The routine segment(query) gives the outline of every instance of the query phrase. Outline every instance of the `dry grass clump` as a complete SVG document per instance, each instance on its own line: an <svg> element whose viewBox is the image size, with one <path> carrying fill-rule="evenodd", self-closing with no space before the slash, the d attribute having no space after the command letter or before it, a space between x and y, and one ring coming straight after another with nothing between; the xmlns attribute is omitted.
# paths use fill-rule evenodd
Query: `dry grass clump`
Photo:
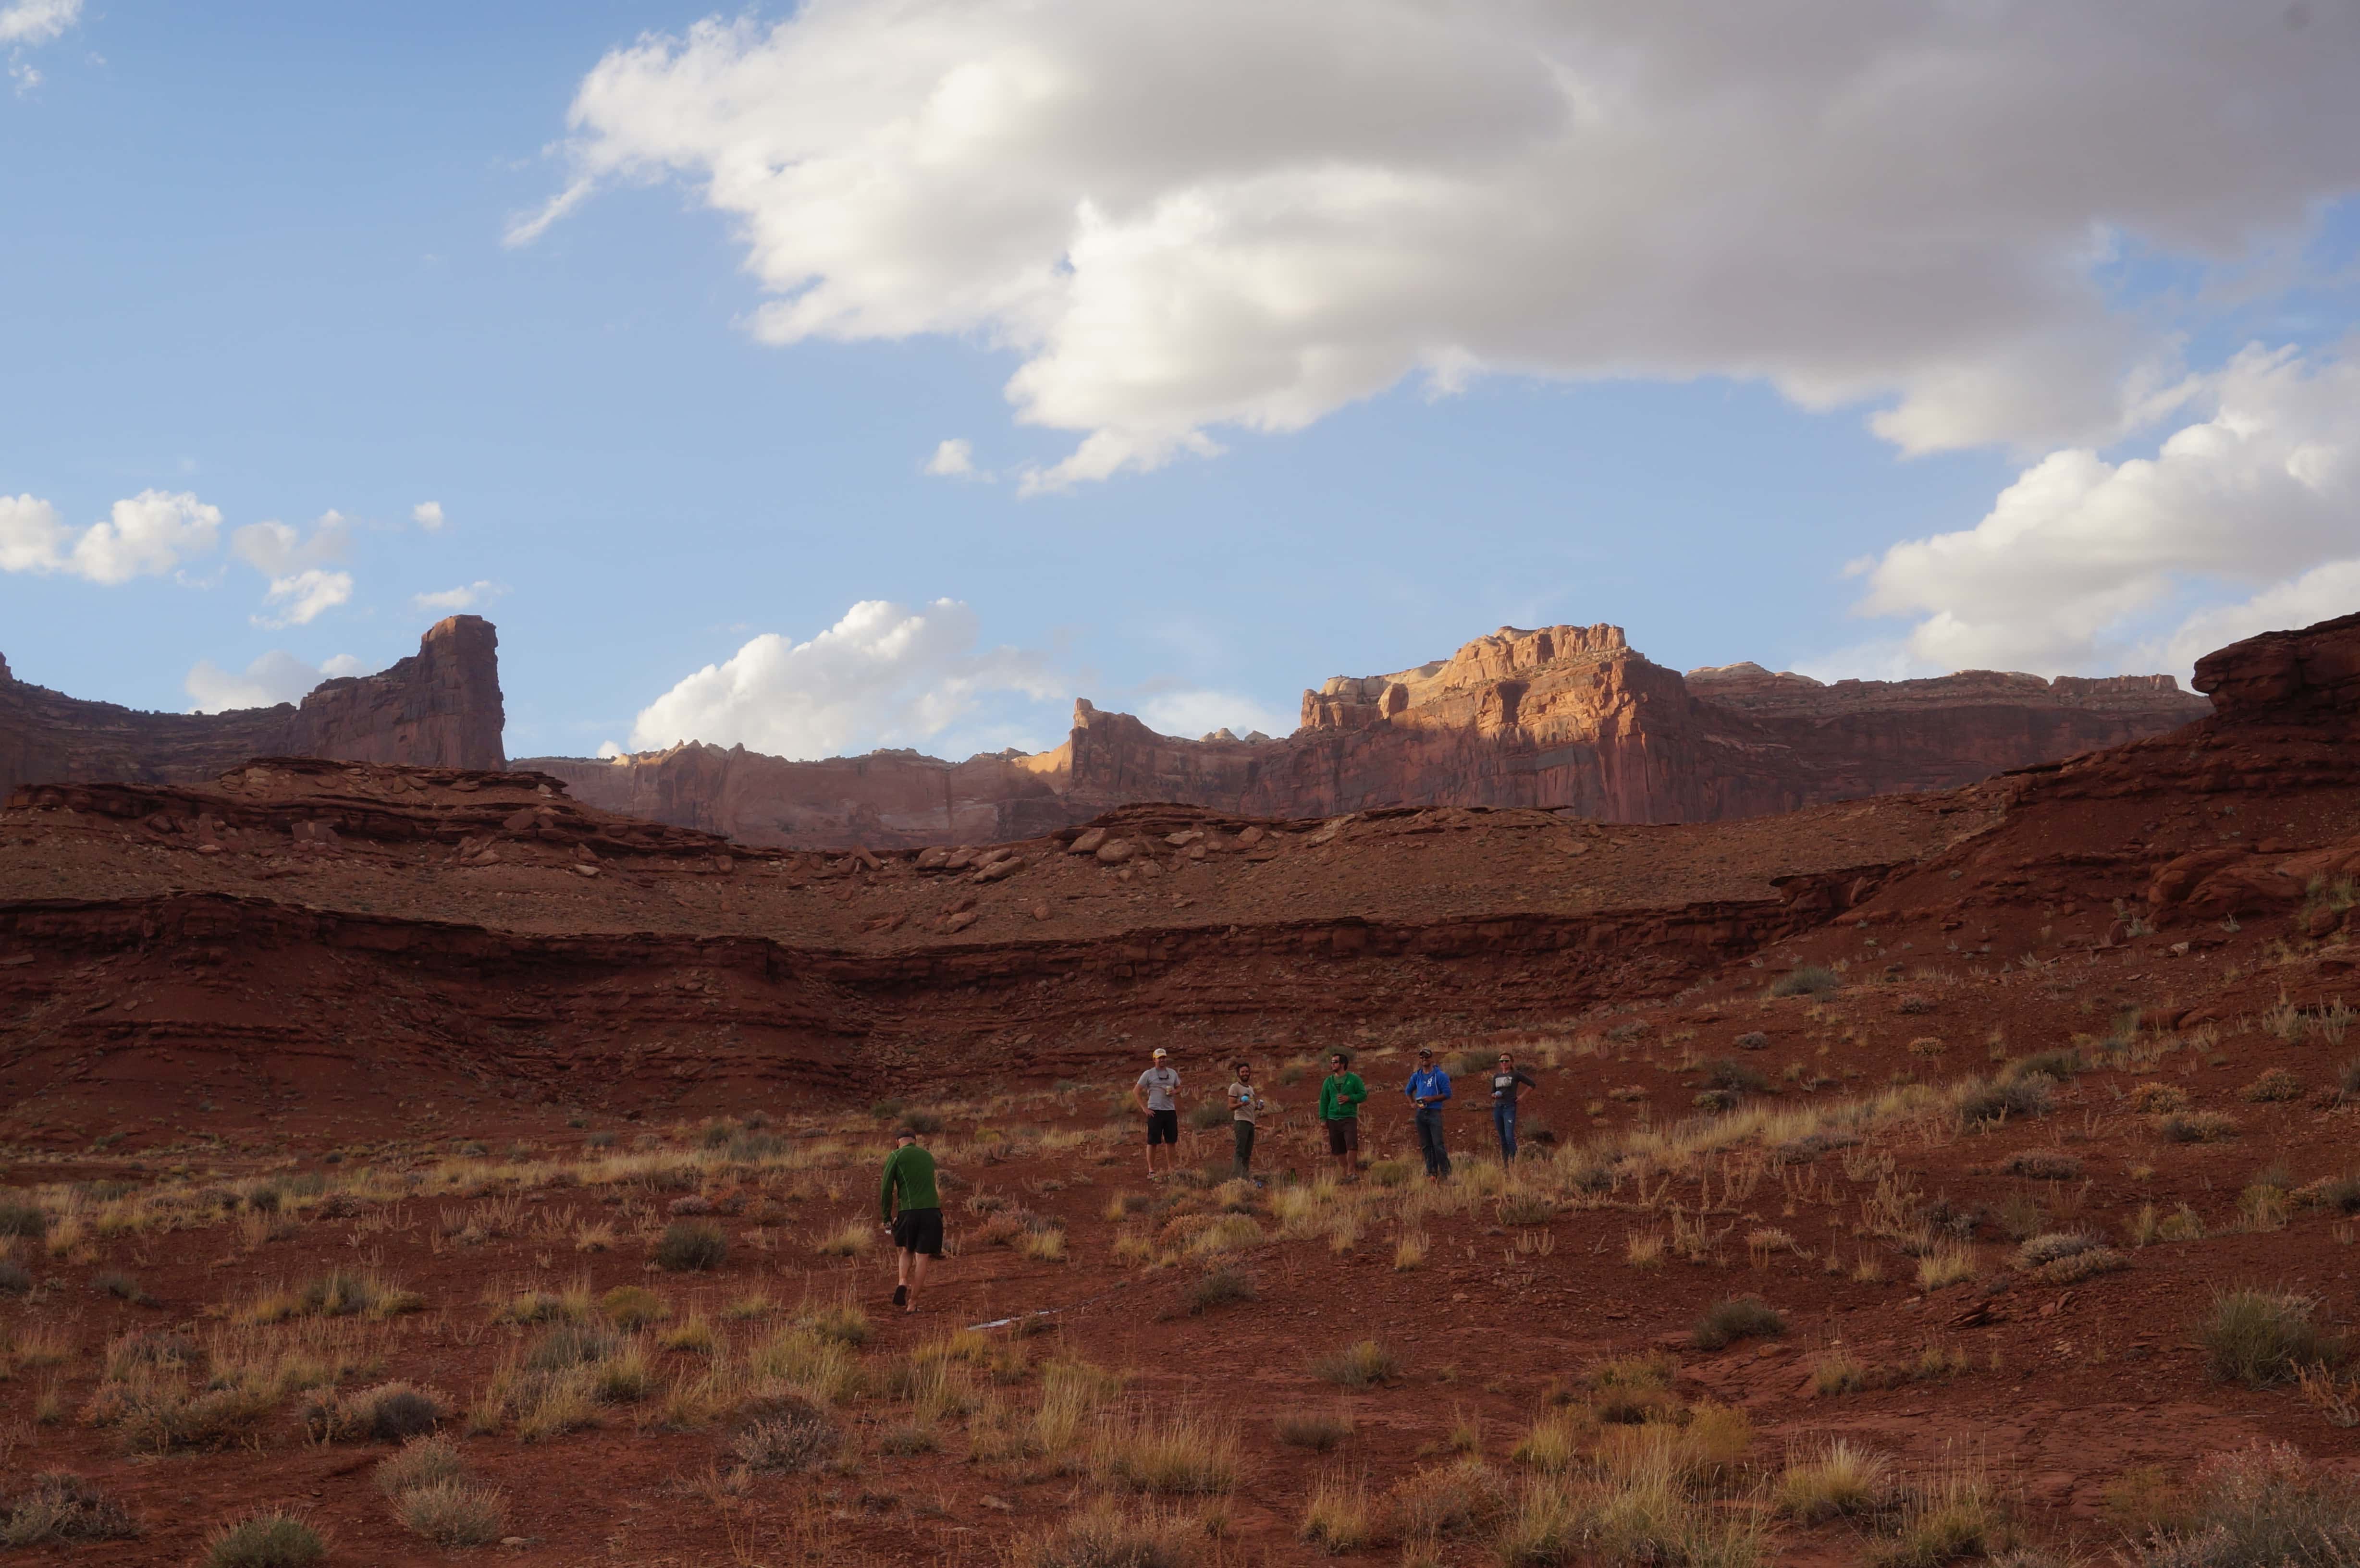
<svg viewBox="0 0 2360 1568"><path fill-rule="evenodd" d="M445 1549L488 1545L502 1540L508 1529L508 1508L505 1495L497 1488L474 1480L455 1479L428 1484L399 1494L392 1501L392 1511L398 1522L413 1534Z"/></svg>
<svg viewBox="0 0 2360 1568"><path fill-rule="evenodd" d="M1320 1546L1333 1555L1356 1552L1372 1543L1377 1535L1376 1510L1369 1493L1366 1472L1355 1470L1326 1472L1316 1481L1307 1498L1296 1532L1299 1540Z"/></svg>
<svg viewBox="0 0 2360 1568"><path fill-rule="evenodd" d="M1400 1375L1400 1360L1395 1353L1377 1341L1364 1338L1315 1358L1310 1368L1313 1374L1324 1380L1351 1388L1367 1388L1395 1378Z"/></svg>
<svg viewBox="0 0 2360 1568"><path fill-rule="evenodd" d="M317 1530L295 1514L279 1509L250 1515L220 1529L208 1541L201 1563L203 1568L311 1568L326 1560L326 1543Z"/></svg>
<svg viewBox="0 0 2360 1568"><path fill-rule="evenodd" d="M727 1236L718 1224L706 1220L686 1219L669 1224L651 1252L652 1261L668 1272L709 1271L722 1267L728 1250Z"/></svg>
<svg viewBox="0 0 2360 1568"><path fill-rule="evenodd" d="M433 1432L451 1411L447 1399L436 1391L396 1380L342 1395L328 1393L313 1399L300 1413L303 1423L316 1442L399 1442Z"/></svg>
<svg viewBox="0 0 2360 1568"><path fill-rule="evenodd" d="M1170 1495L1202 1495L1229 1492L1235 1485L1239 1462L1239 1441L1233 1428L1201 1411L1183 1409L1159 1419L1143 1411L1108 1426L1101 1439L1098 1465L1104 1478L1139 1491Z"/></svg>
<svg viewBox="0 0 2360 1568"><path fill-rule="evenodd" d="M1077 1511L1068 1513L1058 1525L1019 1544L1009 1555L1015 1568L1193 1568L1205 1533L1200 1524L1185 1516L1101 1497Z"/></svg>
<svg viewBox="0 0 2360 1568"><path fill-rule="evenodd" d="M2344 1357L2344 1345L2322 1334L2311 1319L2317 1304L2311 1298L2287 1291L2241 1288L2219 1292L2197 1331L2213 1377L2223 1381L2238 1381L2256 1388L2293 1381L2302 1367L2340 1363Z"/></svg>
<svg viewBox="0 0 2360 1568"><path fill-rule="evenodd" d="M433 1434L407 1439L399 1452L377 1465L373 1474L377 1489L388 1497L420 1487L462 1477L466 1471L457 1445L444 1435Z"/></svg>
<svg viewBox="0 0 2360 1568"><path fill-rule="evenodd" d="M1585 1405L1548 1410L1536 1419L1511 1452L1511 1463L1546 1475L1564 1475L1575 1469L1581 1461L1588 1444L1594 1439L1600 1423L1596 1412Z"/></svg>
<svg viewBox="0 0 2360 1568"><path fill-rule="evenodd" d="M1956 1114L1961 1126L1969 1128L2044 1115L2051 1103L2056 1081L2045 1073L2035 1073L1992 1081L1971 1077L1955 1090Z"/></svg>
<svg viewBox="0 0 2360 1568"><path fill-rule="evenodd" d="M1844 1439L1831 1439L1797 1454L1791 1454L1772 1494L1777 1510L1809 1523L1836 1518L1870 1515L1882 1506L1890 1489L1891 1461L1885 1456Z"/></svg>
<svg viewBox="0 0 2360 1568"><path fill-rule="evenodd" d="M2154 1530L2134 1560L2142 1568L2337 1568L2360 1560L2360 1492L2347 1477L2330 1473L2289 1446L2258 1442L2247 1449L2209 1460L2198 1472L2184 1519Z"/></svg>
<svg viewBox="0 0 2360 1568"><path fill-rule="evenodd" d="M294 1286L270 1290L252 1302L238 1314L240 1322L254 1324L268 1324L301 1317L327 1317L359 1316L380 1319L418 1311L423 1306L423 1296L399 1287L374 1271L336 1269Z"/></svg>
<svg viewBox="0 0 2360 1568"><path fill-rule="evenodd" d="M742 1467L755 1473L797 1473L819 1464L833 1454L840 1440L835 1424L821 1408L799 1396L781 1394L766 1397L743 1407L729 1439L729 1451Z"/></svg>
<svg viewBox="0 0 2360 1568"><path fill-rule="evenodd" d="M821 1236L814 1245L814 1250L825 1256L847 1257L865 1256L876 1244L876 1228L867 1222L854 1221L841 1225Z"/></svg>
<svg viewBox="0 0 2360 1568"><path fill-rule="evenodd" d="M2187 1144L2195 1143L2206 1144L2225 1141L2237 1136L2241 1128L2236 1120L2224 1113L2191 1111L2167 1115L2158 1118L2156 1125L2158 1135L2169 1142Z"/></svg>
<svg viewBox="0 0 2360 1568"><path fill-rule="evenodd" d="M1493 1526L1512 1504L1512 1492L1507 1483L1479 1459L1468 1458L1447 1465L1430 1465L1404 1476L1387 1490L1382 1501L1382 1528L1387 1538L1409 1541L1430 1541L1468 1536Z"/></svg>
<svg viewBox="0 0 2360 1568"><path fill-rule="evenodd" d="M2304 1092L2302 1082L2288 1069L2275 1067L2267 1070L2240 1089L2240 1097L2250 1103L2270 1103L2299 1099Z"/></svg>
<svg viewBox="0 0 2360 1568"><path fill-rule="evenodd" d="M2106 1273L2127 1269L2129 1260L2113 1247L2097 1246L2049 1262L2038 1270L2037 1277L2043 1283L2052 1285L2070 1285Z"/></svg>
<svg viewBox="0 0 2360 1568"><path fill-rule="evenodd" d="M1199 1315L1216 1307L1250 1301L1256 1298L1256 1287L1251 1278L1241 1271L1225 1265L1210 1269L1191 1283L1182 1294L1185 1311L1191 1315Z"/></svg>
<svg viewBox="0 0 2360 1568"><path fill-rule="evenodd" d="M2162 1115L2185 1110L2190 1103L2190 1096L2183 1088L2156 1081L2146 1081L2136 1084L2128 1093L2126 1100L2130 1109L2143 1115Z"/></svg>
<svg viewBox="0 0 2360 1568"><path fill-rule="evenodd" d="M1775 1337L1785 1334L1787 1325L1782 1314L1758 1297L1726 1298L1711 1305L1695 1323L1691 1339L1699 1349L1717 1350L1742 1339L1752 1337Z"/></svg>
<svg viewBox="0 0 2360 1568"><path fill-rule="evenodd" d="M80 1476L63 1472L44 1472L32 1475L24 1490L12 1493L2 1505L5 1517L0 1517L0 1547L17 1548L49 1543L68 1543L129 1539L140 1533L137 1523L123 1504L97 1490Z"/></svg>
<svg viewBox="0 0 2360 1568"><path fill-rule="evenodd" d="M1355 1429L1349 1408L1340 1404L1333 1410L1292 1410L1280 1412L1273 1420L1273 1433L1279 1443L1325 1454L1350 1437Z"/></svg>
<svg viewBox="0 0 2360 1568"><path fill-rule="evenodd" d="M662 1320L670 1315L669 1304L659 1294L643 1287L621 1285L610 1289L598 1298L598 1310L610 1322L626 1330L637 1329Z"/></svg>
<svg viewBox="0 0 2360 1568"><path fill-rule="evenodd" d="M2082 1162L2078 1157L2051 1149L2018 1151L2008 1158L2001 1167L2003 1173L2035 1180L2060 1181L2079 1179L2082 1172Z"/></svg>
<svg viewBox="0 0 2360 1568"><path fill-rule="evenodd" d="M1841 977L1833 970L1825 966L1806 964L1797 966L1772 983L1768 989L1770 996L1780 998L1805 996L1819 997L1832 994L1841 987Z"/></svg>
<svg viewBox="0 0 2360 1568"><path fill-rule="evenodd" d="M1962 1558L1988 1556L2007 1544L2009 1537L2007 1518L1982 1468L1953 1464L1901 1490L1890 1533L1873 1544L1867 1557L1878 1568L1933 1568Z"/></svg>
<svg viewBox="0 0 2360 1568"><path fill-rule="evenodd" d="M1955 1243L1943 1243L1934 1247L1918 1259L1917 1277L1921 1290L1931 1290L1972 1279L1976 1272L1976 1256L1973 1247Z"/></svg>
<svg viewBox="0 0 2360 1568"><path fill-rule="evenodd" d="M2036 1235L2026 1240L2018 1249L2017 1259L2019 1266L2028 1269L2038 1269L2050 1263L2098 1247L2101 1244L2098 1237L2085 1233L2070 1232L2048 1232Z"/></svg>

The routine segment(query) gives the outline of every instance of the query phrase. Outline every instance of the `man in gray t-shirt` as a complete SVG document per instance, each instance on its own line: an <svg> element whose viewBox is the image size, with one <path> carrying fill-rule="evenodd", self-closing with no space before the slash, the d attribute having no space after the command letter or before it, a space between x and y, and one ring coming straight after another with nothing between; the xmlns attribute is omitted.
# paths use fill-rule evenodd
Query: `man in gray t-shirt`
<svg viewBox="0 0 2360 1568"><path fill-rule="evenodd" d="M1177 1125L1176 1094L1181 1078L1175 1070L1167 1065L1168 1051L1161 1047L1153 1049L1151 1067L1141 1074L1134 1084L1134 1098L1147 1117L1147 1166L1151 1181L1156 1178L1155 1151L1160 1143L1165 1149L1164 1171L1168 1176L1176 1169Z"/></svg>

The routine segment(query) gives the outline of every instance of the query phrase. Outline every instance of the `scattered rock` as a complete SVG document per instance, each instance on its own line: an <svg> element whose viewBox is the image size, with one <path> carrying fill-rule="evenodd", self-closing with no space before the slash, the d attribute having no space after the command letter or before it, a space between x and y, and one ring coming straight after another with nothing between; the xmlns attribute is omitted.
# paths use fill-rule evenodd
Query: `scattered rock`
<svg viewBox="0 0 2360 1568"><path fill-rule="evenodd" d="M1113 839L1101 843L1095 851L1096 860L1104 865L1120 866L1131 859L1137 852L1135 846L1128 840Z"/></svg>

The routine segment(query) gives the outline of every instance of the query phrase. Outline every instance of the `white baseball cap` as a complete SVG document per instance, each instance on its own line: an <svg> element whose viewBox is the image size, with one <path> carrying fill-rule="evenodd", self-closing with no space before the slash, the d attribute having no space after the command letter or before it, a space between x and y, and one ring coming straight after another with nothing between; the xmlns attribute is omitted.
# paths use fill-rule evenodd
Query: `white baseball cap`
<svg viewBox="0 0 2360 1568"><path fill-rule="evenodd" d="M1158 1047L1152 1051L1152 1058L1163 1058L1168 1056L1167 1049Z"/></svg>

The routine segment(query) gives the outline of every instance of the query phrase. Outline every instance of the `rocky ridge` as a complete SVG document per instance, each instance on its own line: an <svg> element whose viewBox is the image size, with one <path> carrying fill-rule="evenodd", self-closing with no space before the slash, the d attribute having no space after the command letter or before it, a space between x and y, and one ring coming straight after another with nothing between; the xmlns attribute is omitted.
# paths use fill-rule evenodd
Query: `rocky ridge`
<svg viewBox="0 0 2360 1568"><path fill-rule="evenodd" d="M475 769L504 768L504 710L498 684L496 628L481 616L457 615L440 622L422 635L420 651L377 674L326 681L297 704L211 714L155 713L78 699L16 680L0 659L0 794L28 784L68 781L191 782L210 779L254 757L307 757Z"/></svg>
<svg viewBox="0 0 2360 1568"><path fill-rule="evenodd" d="M1318 817L1393 805L1524 806L1622 822L1701 822L1757 816L1874 794L1941 789L2169 730L2212 711L2166 675L2088 680L1971 671L1928 681L1821 682L1747 664L1678 673L1633 650L1620 626L1504 627L1443 659L1382 676L1333 678L1303 696L1300 728L1285 739L1163 736L1134 717L1078 701L1066 744L1044 754L982 756L956 765L902 751L807 764L698 745L606 761L537 757L528 765L564 779L582 800L755 843L783 845L901 847L1026 836L1140 800L1180 801L1243 816Z"/></svg>

